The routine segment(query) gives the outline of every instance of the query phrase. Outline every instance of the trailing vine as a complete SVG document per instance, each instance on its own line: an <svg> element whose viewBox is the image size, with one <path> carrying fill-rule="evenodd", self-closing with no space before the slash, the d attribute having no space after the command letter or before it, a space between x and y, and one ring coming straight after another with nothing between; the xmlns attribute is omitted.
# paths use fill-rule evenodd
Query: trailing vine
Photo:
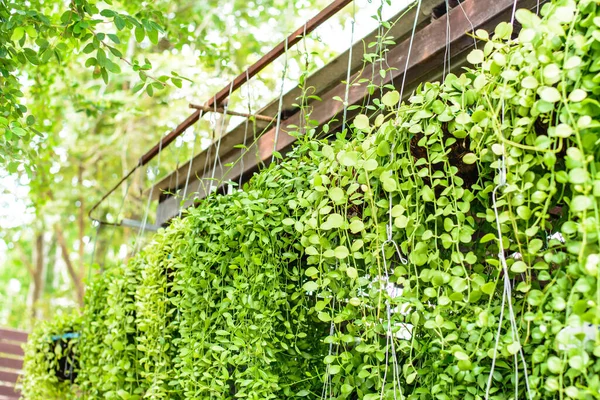
<svg viewBox="0 0 600 400"><path fill-rule="evenodd" d="M500 23L492 34L477 30L476 37L485 44L467 57L474 66L461 75L447 74L443 83L424 83L403 103L397 90L388 90L353 120L348 134L325 140L306 132L291 156L255 175L243 189L226 196L214 194L157 234L152 243L126 266L115 267L92 285L83 318L79 387L89 398L250 399L310 398L365 399L600 398L599 362L600 287L597 282L600 248L598 145L599 128L600 14L597 1L557 0L542 6L539 16L522 9L515 14L522 28L514 40L511 24ZM31 341L27 360L38 358L39 341ZM28 366L27 386L43 373Z"/></svg>

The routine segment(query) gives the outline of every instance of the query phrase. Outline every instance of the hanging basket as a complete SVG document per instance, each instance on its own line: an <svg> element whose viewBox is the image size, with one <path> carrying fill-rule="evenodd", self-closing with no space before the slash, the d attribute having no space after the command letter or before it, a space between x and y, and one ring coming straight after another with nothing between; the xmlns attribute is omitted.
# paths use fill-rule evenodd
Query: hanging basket
<svg viewBox="0 0 600 400"><path fill-rule="evenodd" d="M77 372L79 368L78 356L75 350L80 334L77 332L67 332L62 334L51 336L51 342L52 346L50 351L55 354L60 354L55 367L55 374L59 381L69 381L73 383L77 377Z"/></svg>

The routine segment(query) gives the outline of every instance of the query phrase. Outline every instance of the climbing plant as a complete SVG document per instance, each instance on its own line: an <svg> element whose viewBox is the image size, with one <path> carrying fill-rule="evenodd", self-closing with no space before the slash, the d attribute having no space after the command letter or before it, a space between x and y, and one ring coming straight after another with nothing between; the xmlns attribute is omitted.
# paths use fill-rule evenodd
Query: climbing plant
<svg viewBox="0 0 600 400"><path fill-rule="evenodd" d="M467 57L473 66L460 75L448 74L442 83L424 83L403 103L400 93L388 87L355 117L349 128L329 139L306 131L289 157L257 173L244 188L229 195L212 195L156 235L152 243L127 265L112 268L92 286L82 324L80 389L91 398L219 398L453 399L558 398L590 399L599 398L599 265L598 162L600 39L600 11L596 1L557 0L543 5L539 16L523 9L515 14L522 28L514 39L512 24L500 23L493 33L475 32L482 45ZM87 358L97 360L96 379L88 368Z"/></svg>

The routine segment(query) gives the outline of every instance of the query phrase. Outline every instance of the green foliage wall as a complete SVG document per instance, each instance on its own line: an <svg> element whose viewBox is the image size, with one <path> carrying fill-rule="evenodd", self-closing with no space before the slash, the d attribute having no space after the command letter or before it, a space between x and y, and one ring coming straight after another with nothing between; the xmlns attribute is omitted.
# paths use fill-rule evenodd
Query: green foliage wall
<svg viewBox="0 0 600 400"><path fill-rule="evenodd" d="M443 83L425 83L401 106L399 93L384 87L384 96L355 118L347 139L340 133L332 142L304 136L290 158L257 174L243 190L227 196L213 196L156 235L153 242L126 266L115 267L92 285L83 317L80 388L92 398L171 398L226 399L230 398L445 399L567 398L592 399L600 397L599 285L598 136L599 128L600 14L597 2L559 0L543 6L540 18L524 10L516 14L523 28L514 41L510 24L500 24L492 35L476 32L482 43L468 58L476 66L459 76L449 74Z"/></svg>

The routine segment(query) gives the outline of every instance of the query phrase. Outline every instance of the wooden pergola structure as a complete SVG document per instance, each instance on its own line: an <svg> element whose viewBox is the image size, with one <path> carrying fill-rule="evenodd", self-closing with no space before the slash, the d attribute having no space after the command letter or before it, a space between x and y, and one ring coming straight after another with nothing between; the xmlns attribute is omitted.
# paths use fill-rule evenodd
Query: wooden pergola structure
<svg viewBox="0 0 600 400"><path fill-rule="evenodd" d="M391 71L385 77L371 76L371 69L362 69L366 43L375 42L379 31L375 30L308 78L306 83L316 89L313 94L322 99L309 102L308 107L312 109L310 118L318 122L319 128L329 122L330 132L341 129L343 105L338 99L346 96L346 79L349 69L352 83L364 78L379 86L392 85L399 89L404 80L404 98L408 97L420 83L442 79L444 72L460 71L466 63L466 57L475 45L474 32L479 29L493 30L498 23L510 21L515 7L533 9L540 7L540 0L455 0L456 6L447 11L448 0L420 0L420 4L391 18L395 22L388 34L396 44L387 47L387 62ZM297 87L284 94L281 100L277 98L255 113L268 118L252 119L258 139L245 151L238 147L243 144L246 131L246 120L223 134L220 139L155 184L149 192L154 200L158 200L156 225L163 225L186 208L208 195L216 181L224 183L217 189L225 193L227 181L247 181L260 167L271 162L273 150L285 155L297 139L287 133L303 123L304 115L301 109L294 106L302 91ZM290 47L353 0L336 0L263 57L199 108L222 107L232 89L236 90ZM202 111L197 109L142 157L136 168L145 165L187 129L202 117ZM369 94L366 85L351 85L348 94L348 106L362 104ZM275 119L280 118L279 130L269 119ZM347 116L350 121L358 111L349 111ZM221 165L214 169L216 156ZM230 168L221 167L230 164ZM279 110L286 111L280 115Z"/></svg>
<svg viewBox="0 0 600 400"><path fill-rule="evenodd" d="M27 341L28 335L27 333L10 329L0 328L0 400L15 400L20 398L20 391L17 383L22 373L24 352L22 346Z"/></svg>

